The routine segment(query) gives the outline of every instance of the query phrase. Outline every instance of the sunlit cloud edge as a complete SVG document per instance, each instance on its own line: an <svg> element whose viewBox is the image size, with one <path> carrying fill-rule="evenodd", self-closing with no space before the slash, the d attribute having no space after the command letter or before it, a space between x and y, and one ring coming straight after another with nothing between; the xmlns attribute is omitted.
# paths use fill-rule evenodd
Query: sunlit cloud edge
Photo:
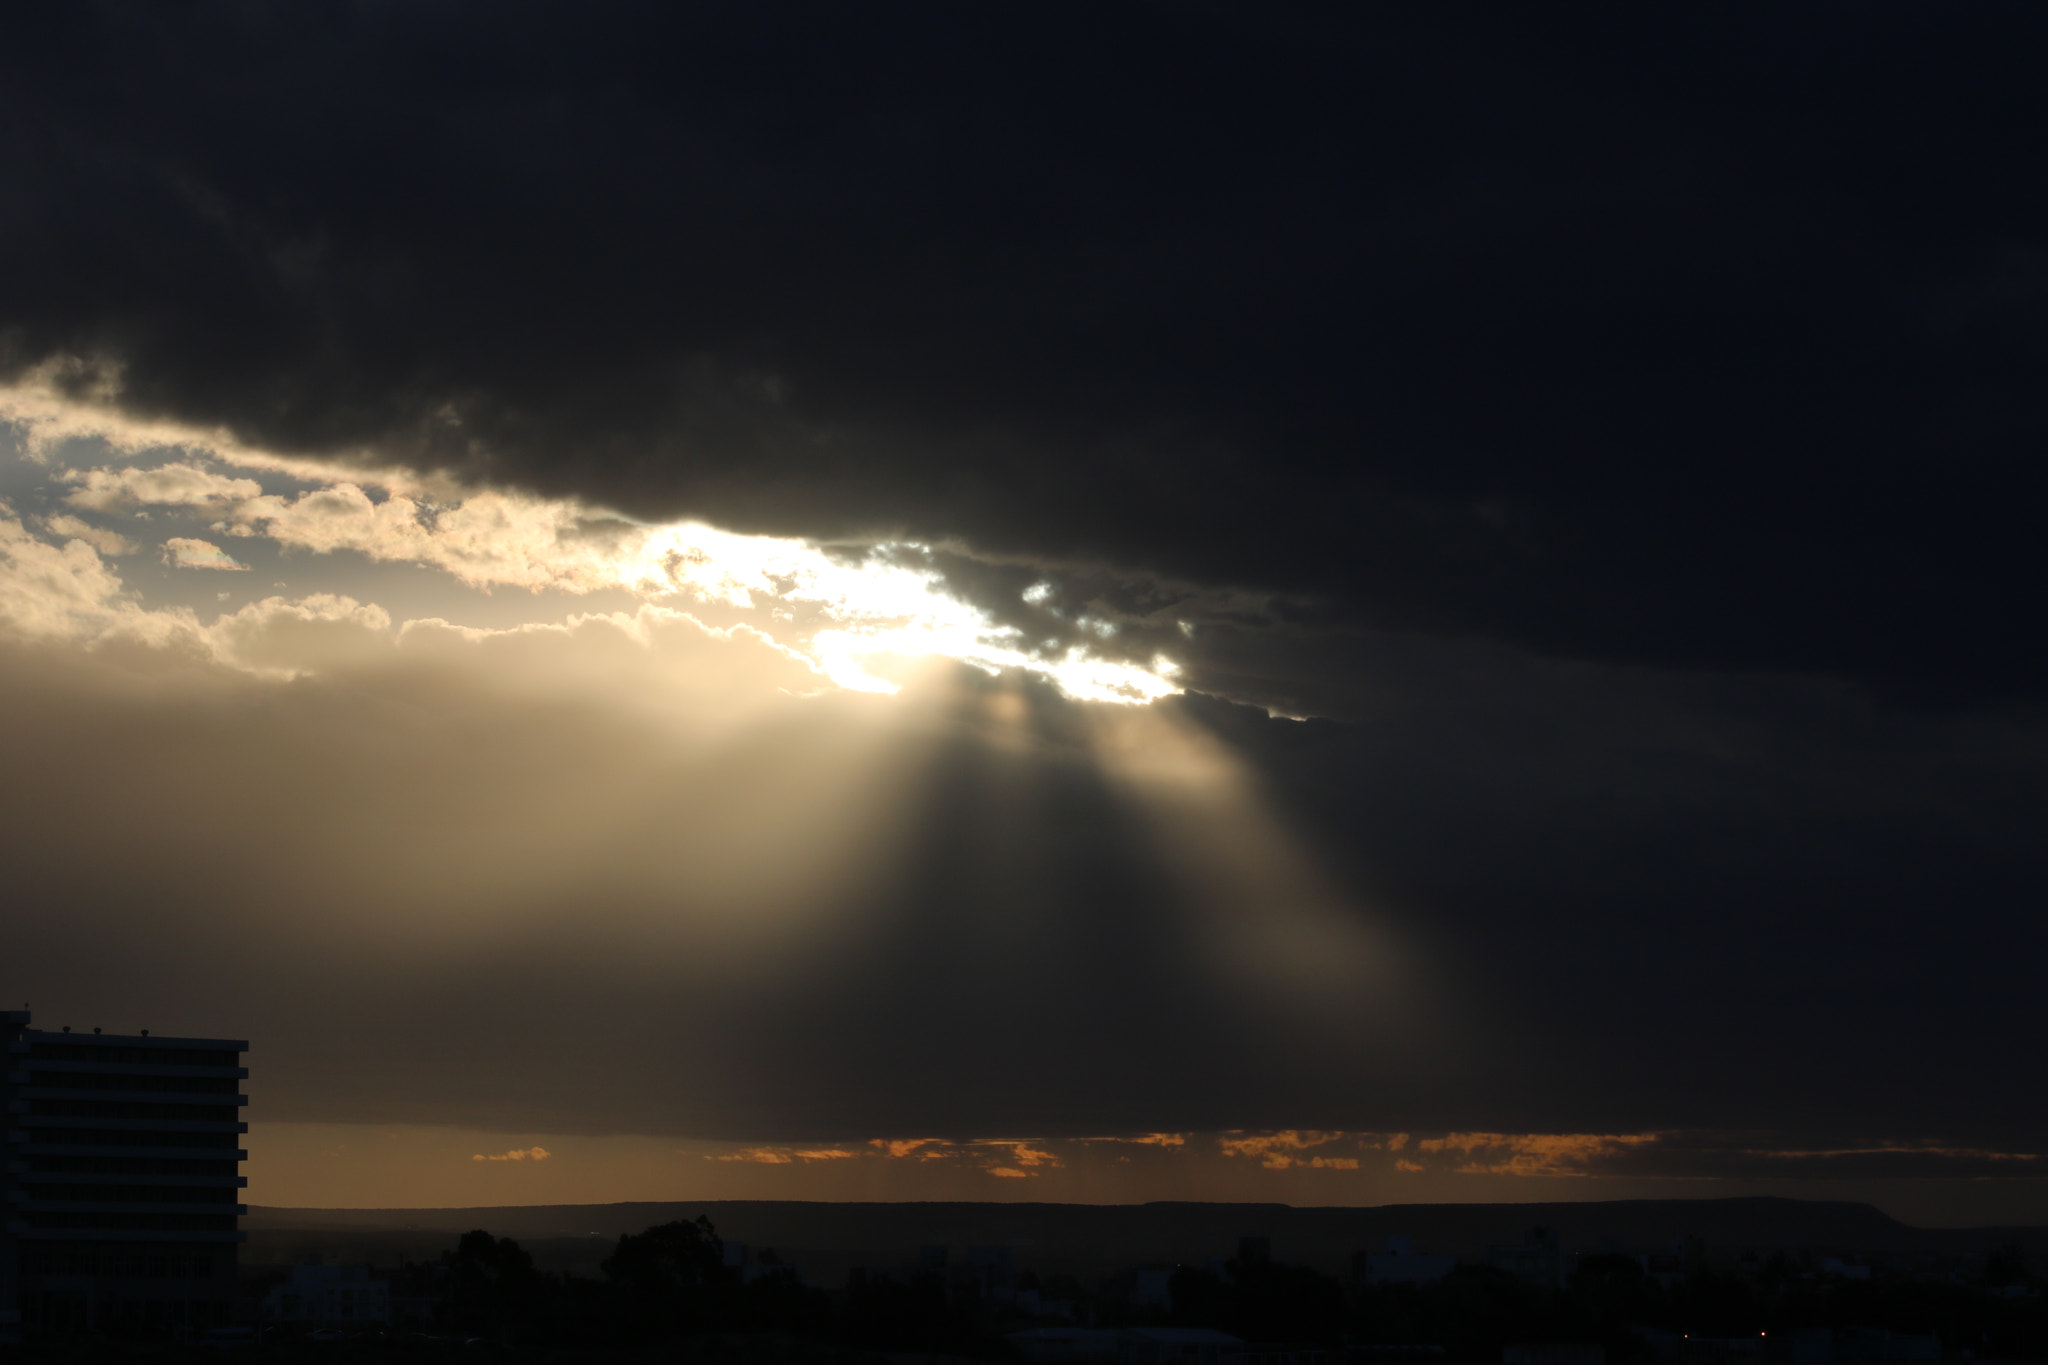
<svg viewBox="0 0 2048 1365"><path fill-rule="evenodd" d="M1161 654L1144 666L1094 653L1083 643L1033 650L1018 631L947 590L943 574L905 562L928 554L930 546L881 541L849 563L804 540L738 534L692 520L650 524L571 500L465 485L456 480L365 460L344 463L277 454L243 445L229 433L133 418L118 410L118 376L70 362L42 366L0 390L0 420L12 427L29 459L48 466L66 442L95 438L131 459L160 456L158 465L52 470L70 508L110 514L170 506L205 512L219 537L269 539L283 548L325 553L350 549L371 559L439 569L472 588L518 587L583 593L617 588L648 600L681 597L776 614L794 607L824 622L804 640L782 640L812 659L825 680L844 690L892 694L901 688L878 663L945 658L994 676L1010 669L1041 676L1075 701L1140 705L1180 693L1177 663ZM226 548L188 536L164 541L167 561L181 568L241 568ZM311 487L293 497L267 492L249 478L214 474L201 460L237 470L274 472ZM49 532L83 542L75 515L47 519ZM118 544L119 532L103 531L99 544Z"/></svg>

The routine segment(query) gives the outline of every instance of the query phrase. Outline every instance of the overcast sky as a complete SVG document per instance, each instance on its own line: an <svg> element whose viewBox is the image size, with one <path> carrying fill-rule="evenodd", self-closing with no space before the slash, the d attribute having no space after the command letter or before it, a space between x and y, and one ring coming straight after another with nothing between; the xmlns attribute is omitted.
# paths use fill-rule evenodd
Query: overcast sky
<svg viewBox="0 0 2048 1365"><path fill-rule="evenodd" d="M2040 1091L2048 666L2041 615L2048 270L2042 10L2014 5L773 4L75 4L17 17L0 58L0 964L40 1024L251 1038L252 1201L283 1204L505 1203L641 1197L1269 1198L1311 1203L1755 1192L1870 1198L1923 1221L2048 1220L2048 1102Z"/></svg>

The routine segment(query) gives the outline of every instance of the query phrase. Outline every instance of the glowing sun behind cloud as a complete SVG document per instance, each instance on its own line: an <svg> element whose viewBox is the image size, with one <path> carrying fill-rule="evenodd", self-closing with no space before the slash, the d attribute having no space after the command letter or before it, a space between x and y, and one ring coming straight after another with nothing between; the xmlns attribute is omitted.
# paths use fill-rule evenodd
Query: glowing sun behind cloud
<svg viewBox="0 0 2048 1365"><path fill-rule="evenodd" d="M1034 643L949 590L922 543L883 542L831 551L799 540L728 532L693 521L647 524L569 500L463 485L448 477L283 457L241 446L225 435L130 422L109 409L62 398L47 381L0 391L0 419L14 425L30 457L47 463L69 443L91 442L130 461L48 469L49 485L63 506L42 519L48 532L82 543L147 537L152 525L201 528L216 540L177 534L161 540L164 561L181 569L244 570L249 567L215 540L269 541L284 552L355 553L371 561L436 569L470 589L553 590L577 594L619 590L646 601L725 611L811 659L823 681L847 690L895 693L902 664L933 657L957 660L989 673L1013 668L1043 675L1076 700L1133 703L1175 694L1174 663L1160 656L1138 664L1076 642ZM82 521L80 513L121 523L119 532ZM267 491L259 475L267 475L285 491Z"/></svg>

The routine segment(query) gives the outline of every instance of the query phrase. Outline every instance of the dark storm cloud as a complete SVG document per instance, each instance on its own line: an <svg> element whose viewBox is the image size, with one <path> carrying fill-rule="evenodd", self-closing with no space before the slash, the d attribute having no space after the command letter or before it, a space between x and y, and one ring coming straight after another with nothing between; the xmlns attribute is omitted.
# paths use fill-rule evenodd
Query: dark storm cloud
<svg viewBox="0 0 2048 1365"><path fill-rule="evenodd" d="M2040 636L2020 629L2042 568L2035 533L2048 238L2035 165L2042 117L2033 62L2048 21L2028 7L1731 8L1159 5L1112 6L71 6L16 21L4 54L0 330L13 369L63 354L125 366L126 403L295 450L375 449L649 513L822 537L908 534L996 557L1110 567L1206 588L1278 593L1321 630L1407 629L1625 663L1836 673L1927 698L2033 695L2043 674ZM1343 673L1271 678L1258 700L1342 689Z"/></svg>

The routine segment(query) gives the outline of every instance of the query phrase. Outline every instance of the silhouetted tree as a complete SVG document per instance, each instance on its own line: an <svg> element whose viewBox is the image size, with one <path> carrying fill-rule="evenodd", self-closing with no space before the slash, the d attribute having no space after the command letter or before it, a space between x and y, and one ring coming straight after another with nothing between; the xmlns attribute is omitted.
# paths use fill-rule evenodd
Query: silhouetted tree
<svg viewBox="0 0 2048 1365"><path fill-rule="evenodd" d="M2026 1285L2031 1279L2022 1244L2016 1241L2002 1245L1987 1258L1982 1279L1987 1286Z"/></svg>
<svg viewBox="0 0 2048 1365"><path fill-rule="evenodd" d="M457 1330L507 1342L531 1328L537 1316L542 1283L531 1258L513 1239L496 1237L481 1228L464 1234L454 1251L443 1255L448 1271L444 1285L442 1309L446 1322Z"/></svg>
<svg viewBox="0 0 2048 1365"><path fill-rule="evenodd" d="M641 1339L703 1331L719 1325L719 1315L732 1279L723 1264L723 1245L708 1217L702 1216L692 1222L675 1221L621 1237L612 1255L603 1262L600 1268L619 1296L623 1324L630 1334Z"/></svg>
<svg viewBox="0 0 2048 1365"><path fill-rule="evenodd" d="M1170 1280L1174 1320L1185 1325L1213 1327L1250 1340L1336 1343L1341 1340L1346 1309L1343 1290L1335 1280L1310 1268L1277 1263L1263 1256L1251 1255L1229 1261L1224 1274L1182 1268Z"/></svg>

